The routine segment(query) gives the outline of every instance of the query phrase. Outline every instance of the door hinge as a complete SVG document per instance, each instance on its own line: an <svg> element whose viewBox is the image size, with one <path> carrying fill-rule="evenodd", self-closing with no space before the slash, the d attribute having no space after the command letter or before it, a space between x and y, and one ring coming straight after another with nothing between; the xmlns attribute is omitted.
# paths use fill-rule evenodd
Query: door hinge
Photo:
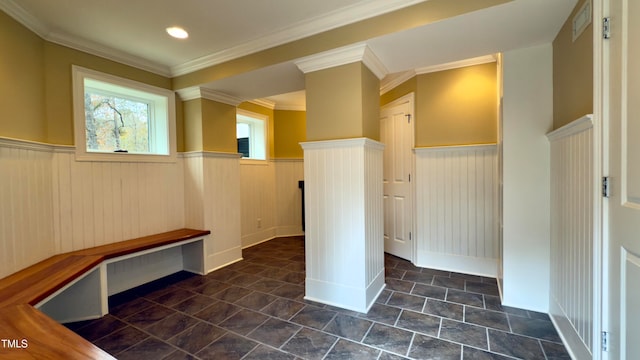
<svg viewBox="0 0 640 360"><path fill-rule="evenodd" d="M408 182L411 182L411 174L408 174Z"/></svg>
<svg viewBox="0 0 640 360"><path fill-rule="evenodd" d="M603 197L608 198L610 197L610 179L608 176L604 176L603 178L602 176L602 195Z"/></svg>
<svg viewBox="0 0 640 360"><path fill-rule="evenodd" d="M411 122L411 114L405 114L405 117L407 117L408 124L409 123Z"/></svg>
<svg viewBox="0 0 640 360"><path fill-rule="evenodd" d="M413 233L409 232L409 239L411 242L412 238L412 234Z"/></svg>
<svg viewBox="0 0 640 360"><path fill-rule="evenodd" d="M608 337L609 333L605 331L604 330L601 334L601 350L604 351L608 351Z"/></svg>
<svg viewBox="0 0 640 360"><path fill-rule="evenodd" d="M611 34L610 33L611 29L610 18L608 17L604 17L602 23L602 32L603 39L610 39Z"/></svg>

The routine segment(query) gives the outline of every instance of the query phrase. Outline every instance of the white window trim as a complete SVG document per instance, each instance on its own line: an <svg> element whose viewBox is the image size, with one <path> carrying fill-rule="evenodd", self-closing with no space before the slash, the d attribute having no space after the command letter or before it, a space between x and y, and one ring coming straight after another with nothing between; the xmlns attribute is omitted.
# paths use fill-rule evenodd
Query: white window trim
<svg viewBox="0 0 640 360"><path fill-rule="evenodd" d="M236 115L246 116L247 117L263 121L264 123L264 147L265 157L264 159L246 158L241 158L240 160L241 164L245 164L249 165L251 164L260 165L264 165L268 163L269 159L269 146L268 142L269 136L269 116L245 110L241 109L236 109Z"/></svg>
<svg viewBox="0 0 640 360"><path fill-rule="evenodd" d="M83 161L139 162L175 162L177 149L176 138L175 92L135 81L73 65L72 70L73 93L74 136L76 152L76 160ZM166 126L168 131L168 154L149 154L109 152L95 152L87 151L86 124L84 102L84 86L85 78L113 84L119 86L162 96L167 98L167 122Z"/></svg>

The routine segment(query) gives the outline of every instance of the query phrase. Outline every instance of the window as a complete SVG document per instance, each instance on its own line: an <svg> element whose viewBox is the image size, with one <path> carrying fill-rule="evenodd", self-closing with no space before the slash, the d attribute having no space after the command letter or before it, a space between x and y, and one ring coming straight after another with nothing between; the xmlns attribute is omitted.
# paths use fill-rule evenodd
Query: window
<svg viewBox="0 0 640 360"><path fill-rule="evenodd" d="M173 161L175 157L175 98L172 91L74 66L73 71L74 99L74 116L76 151L76 158L80 160L127 161Z"/></svg>
<svg viewBox="0 0 640 360"><path fill-rule="evenodd" d="M262 160L266 160L266 123L269 117L262 115L238 109L236 119L236 129L238 153L241 153L244 159Z"/></svg>

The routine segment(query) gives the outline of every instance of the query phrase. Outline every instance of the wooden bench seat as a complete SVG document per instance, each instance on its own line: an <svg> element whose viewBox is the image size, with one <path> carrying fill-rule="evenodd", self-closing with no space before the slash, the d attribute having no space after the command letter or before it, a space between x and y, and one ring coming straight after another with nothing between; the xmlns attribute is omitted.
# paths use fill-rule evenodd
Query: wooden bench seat
<svg viewBox="0 0 640 360"><path fill-rule="evenodd" d="M0 308L10 305L24 304L35 305L97 265L103 260L100 256L83 256L77 255L64 254L54 256L5 278L0 280Z"/></svg>
<svg viewBox="0 0 640 360"><path fill-rule="evenodd" d="M209 235L211 231L188 229L180 229L172 231L53 256L0 280L0 338L12 341L9 348L0 343L0 358L51 359L113 359L110 355L74 333L35 308L34 306L54 294L103 262L112 259ZM22 340L26 340L27 347L20 347Z"/></svg>

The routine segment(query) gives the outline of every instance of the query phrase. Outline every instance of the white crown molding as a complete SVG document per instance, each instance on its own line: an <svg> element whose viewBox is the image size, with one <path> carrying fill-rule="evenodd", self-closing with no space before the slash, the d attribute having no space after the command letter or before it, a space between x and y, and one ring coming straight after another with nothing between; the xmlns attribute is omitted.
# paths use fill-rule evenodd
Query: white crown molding
<svg viewBox="0 0 640 360"><path fill-rule="evenodd" d="M182 101L187 101L201 98L218 102L234 106L236 106L245 100L227 94L215 91L210 89L197 87L184 88L186 89L177 90L178 95Z"/></svg>
<svg viewBox="0 0 640 360"><path fill-rule="evenodd" d="M417 75L415 70L408 70L399 75L391 80L387 81L381 81L380 94L382 95L388 92L403 83Z"/></svg>
<svg viewBox="0 0 640 360"><path fill-rule="evenodd" d="M369 48L366 44L361 43L359 44L351 45L315 54L295 61L296 66L304 73L308 73L335 67L360 61L364 63L379 79L383 78L387 72L386 68L373 52Z"/></svg>
<svg viewBox="0 0 640 360"><path fill-rule="evenodd" d="M275 109L276 105L276 103L270 100L266 99L253 99L255 100L250 100L249 102L254 104L260 106L273 110Z"/></svg>
<svg viewBox="0 0 640 360"><path fill-rule="evenodd" d="M330 13L312 19L299 22L274 33L265 35L240 45L227 49L172 67L171 72L173 76L179 76L211 66L287 43L353 23L414 5L427 0L371 0L361 2L345 8L338 9Z"/></svg>
<svg viewBox="0 0 640 360"><path fill-rule="evenodd" d="M46 38L50 32L49 28L40 21L25 10L13 0L6 0L4 1L0 1L0 9L17 21L41 37Z"/></svg>
<svg viewBox="0 0 640 360"><path fill-rule="evenodd" d="M277 104L276 103L275 110L288 111L306 111L306 107L305 105L285 104L281 105Z"/></svg>
<svg viewBox="0 0 640 360"><path fill-rule="evenodd" d="M497 60L496 55L485 55L487 56L482 56L463 60L425 67L416 69L415 71L417 75L423 74L454 69L471 66L484 64L498 61Z"/></svg>
<svg viewBox="0 0 640 360"><path fill-rule="evenodd" d="M86 40L74 37L70 37L55 33L49 33L44 39L50 42L54 43L100 57L156 74L167 77L171 77L171 73L169 67L162 65L153 62L110 47L105 46Z"/></svg>
<svg viewBox="0 0 640 360"><path fill-rule="evenodd" d="M166 77L171 77L170 68L133 55L77 37L72 37L52 32L48 27L25 10L13 0L0 1L0 10L1 10L45 40L54 43L100 57L147 71Z"/></svg>

